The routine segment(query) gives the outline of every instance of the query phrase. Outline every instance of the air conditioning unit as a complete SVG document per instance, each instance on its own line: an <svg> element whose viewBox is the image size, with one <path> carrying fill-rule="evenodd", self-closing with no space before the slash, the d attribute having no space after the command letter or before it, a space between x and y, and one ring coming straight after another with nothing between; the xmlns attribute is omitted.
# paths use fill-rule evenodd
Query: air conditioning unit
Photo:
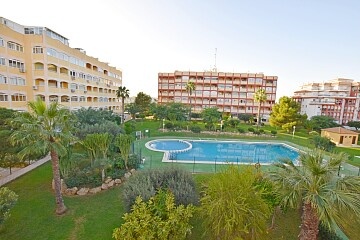
<svg viewBox="0 0 360 240"><path fill-rule="evenodd" d="M21 68L18 70L22 73L25 73L25 69Z"/></svg>
<svg viewBox="0 0 360 240"><path fill-rule="evenodd" d="M38 86L35 86L34 84L33 89L34 90L38 90Z"/></svg>
<svg viewBox="0 0 360 240"><path fill-rule="evenodd" d="M71 92L74 93L75 91L75 89L71 89Z"/></svg>
<svg viewBox="0 0 360 240"><path fill-rule="evenodd" d="M75 80L75 76L71 76L71 80Z"/></svg>

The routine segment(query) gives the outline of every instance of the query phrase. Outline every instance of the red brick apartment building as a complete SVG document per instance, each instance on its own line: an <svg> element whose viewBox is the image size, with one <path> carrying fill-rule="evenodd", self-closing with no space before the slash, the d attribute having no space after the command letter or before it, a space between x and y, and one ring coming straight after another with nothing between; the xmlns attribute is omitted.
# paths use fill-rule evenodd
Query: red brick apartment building
<svg viewBox="0 0 360 240"><path fill-rule="evenodd" d="M186 104L190 104L191 97L192 112L200 112L204 109L210 107L218 107L220 111L234 115L241 113L257 114L258 103L254 101L254 94L259 89L265 89L267 96L267 101L261 105L261 112L263 121L268 121L272 106L275 104L278 76L266 76L262 73L236 73L214 72L208 71L202 72L176 71L173 73L158 73L158 103L163 104L171 102L178 102ZM186 89L186 84L190 81L195 83L195 90L190 97Z"/></svg>

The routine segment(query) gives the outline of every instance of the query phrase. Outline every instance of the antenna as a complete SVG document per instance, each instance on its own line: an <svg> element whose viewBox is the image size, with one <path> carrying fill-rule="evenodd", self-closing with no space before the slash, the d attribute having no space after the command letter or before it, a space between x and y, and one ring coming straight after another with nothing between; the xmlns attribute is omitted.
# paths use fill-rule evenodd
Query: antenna
<svg viewBox="0 0 360 240"><path fill-rule="evenodd" d="M216 59L217 61L216 57L217 59L217 48L215 48L215 52L214 56L215 60L214 69L213 67L214 72L217 72L217 65L216 67L217 64Z"/></svg>

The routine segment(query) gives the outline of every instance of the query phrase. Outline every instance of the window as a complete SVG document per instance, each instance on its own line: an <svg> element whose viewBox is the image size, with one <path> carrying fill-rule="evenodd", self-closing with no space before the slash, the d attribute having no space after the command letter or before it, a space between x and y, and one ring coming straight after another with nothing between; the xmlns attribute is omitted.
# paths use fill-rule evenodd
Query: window
<svg viewBox="0 0 360 240"><path fill-rule="evenodd" d="M43 48L40 46L37 46L33 47L33 53L36 54L42 54L43 52Z"/></svg>
<svg viewBox="0 0 360 240"><path fill-rule="evenodd" d="M23 52L23 50L24 50L22 45L18 44L19 43L11 42L9 41L7 44L8 48L16 51Z"/></svg>
<svg viewBox="0 0 360 240"><path fill-rule="evenodd" d="M54 56L52 57L57 57L57 51L55 49L49 48L47 50L47 55Z"/></svg>
<svg viewBox="0 0 360 240"><path fill-rule="evenodd" d="M6 61L4 57L0 57L0 65L6 65L6 62L4 61Z"/></svg>
<svg viewBox="0 0 360 240"><path fill-rule="evenodd" d="M4 47L4 42L3 38L0 37L0 47Z"/></svg>
<svg viewBox="0 0 360 240"><path fill-rule="evenodd" d="M73 82L70 86L70 89L74 89L74 90L78 88L78 85L74 83Z"/></svg>
<svg viewBox="0 0 360 240"><path fill-rule="evenodd" d="M0 84L7 84L7 78L5 76L1 75L0 76Z"/></svg>
<svg viewBox="0 0 360 240"><path fill-rule="evenodd" d="M19 101L26 101L26 96L24 94L20 94L16 93L11 96L12 101L16 101L14 102Z"/></svg>
<svg viewBox="0 0 360 240"><path fill-rule="evenodd" d="M71 98L71 102L78 102L78 97L76 96L72 96Z"/></svg>
<svg viewBox="0 0 360 240"><path fill-rule="evenodd" d="M75 77L76 77L76 72L74 71L70 71L70 76Z"/></svg>
<svg viewBox="0 0 360 240"><path fill-rule="evenodd" d="M12 67L22 69L22 70L26 68L24 68L24 63L19 61L20 60L13 59L9 59L9 66Z"/></svg>
<svg viewBox="0 0 360 240"><path fill-rule="evenodd" d="M9 78L9 83L12 85L19 85L24 86L25 84L25 79L20 77L15 77L13 76Z"/></svg>
<svg viewBox="0 0 360 240"><path fill-rule="evenodd" d="M0 102L8 101L8 95L7 95L4 93L0 93Z"/></svg>
<svg viewBox="0 0 360 240"><path fill-rule="evenodd" d="M86 102L86 100L84 96L81 96L80 98L80 102Z"/></svg>

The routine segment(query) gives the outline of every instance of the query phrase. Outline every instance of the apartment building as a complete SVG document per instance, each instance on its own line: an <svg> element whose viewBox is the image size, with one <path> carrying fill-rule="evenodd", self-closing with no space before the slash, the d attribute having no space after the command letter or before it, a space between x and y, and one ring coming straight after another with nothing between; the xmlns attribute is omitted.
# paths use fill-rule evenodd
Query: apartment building
<svg viewBox="0 0 360 240"><path fill-rule="evenodd" d="M65 37L48 28L44 27L23 26L0 16L0 107L4 107L22 111L27 110L27 101L31 101L39 97L48 103L56 101L72 110L78 109L82 107L91 107L99 109L110 109L116 111L121 109L115 93L118 87L122 85L122 72L114 67L93 57L87 55L83 49L69 47L69 40Z"/></svg>
<svg viewBox="0 0 360 240"><path fill-rule="evenodd" d="M301 104L301 114L307 114L308 118L319 115L329 116L335 119L340 124L345 124L349 121L357 121L360 119L359 110L360 99L359 90L359 83L351 79L338 78L336 79L321 83L310 83L302 85L299 90L294 92L293 99Z"/></svg>
<svg viewBox="0 0 360 240"><path fill-rule="evenodd" d="M258 104L254 100L254 94L259 89L265 89L267 96L266 102L262 104L260 112L262 116L263 121L268 121L272 107L275 103L278 76L266 76L262 73L231 73L208 71L201 72L179 71L173 73L158 73L158 103L161 104L172 102L180 102L186 104L190 104L191 97L192 112L200 112L204 109L210 107L218 107L221 112L228 113L235 116L241 113L248 113L256 116L258 109ZM195 90L190 96L186 89L186 84L190 81L195 83Z"/></svg>

